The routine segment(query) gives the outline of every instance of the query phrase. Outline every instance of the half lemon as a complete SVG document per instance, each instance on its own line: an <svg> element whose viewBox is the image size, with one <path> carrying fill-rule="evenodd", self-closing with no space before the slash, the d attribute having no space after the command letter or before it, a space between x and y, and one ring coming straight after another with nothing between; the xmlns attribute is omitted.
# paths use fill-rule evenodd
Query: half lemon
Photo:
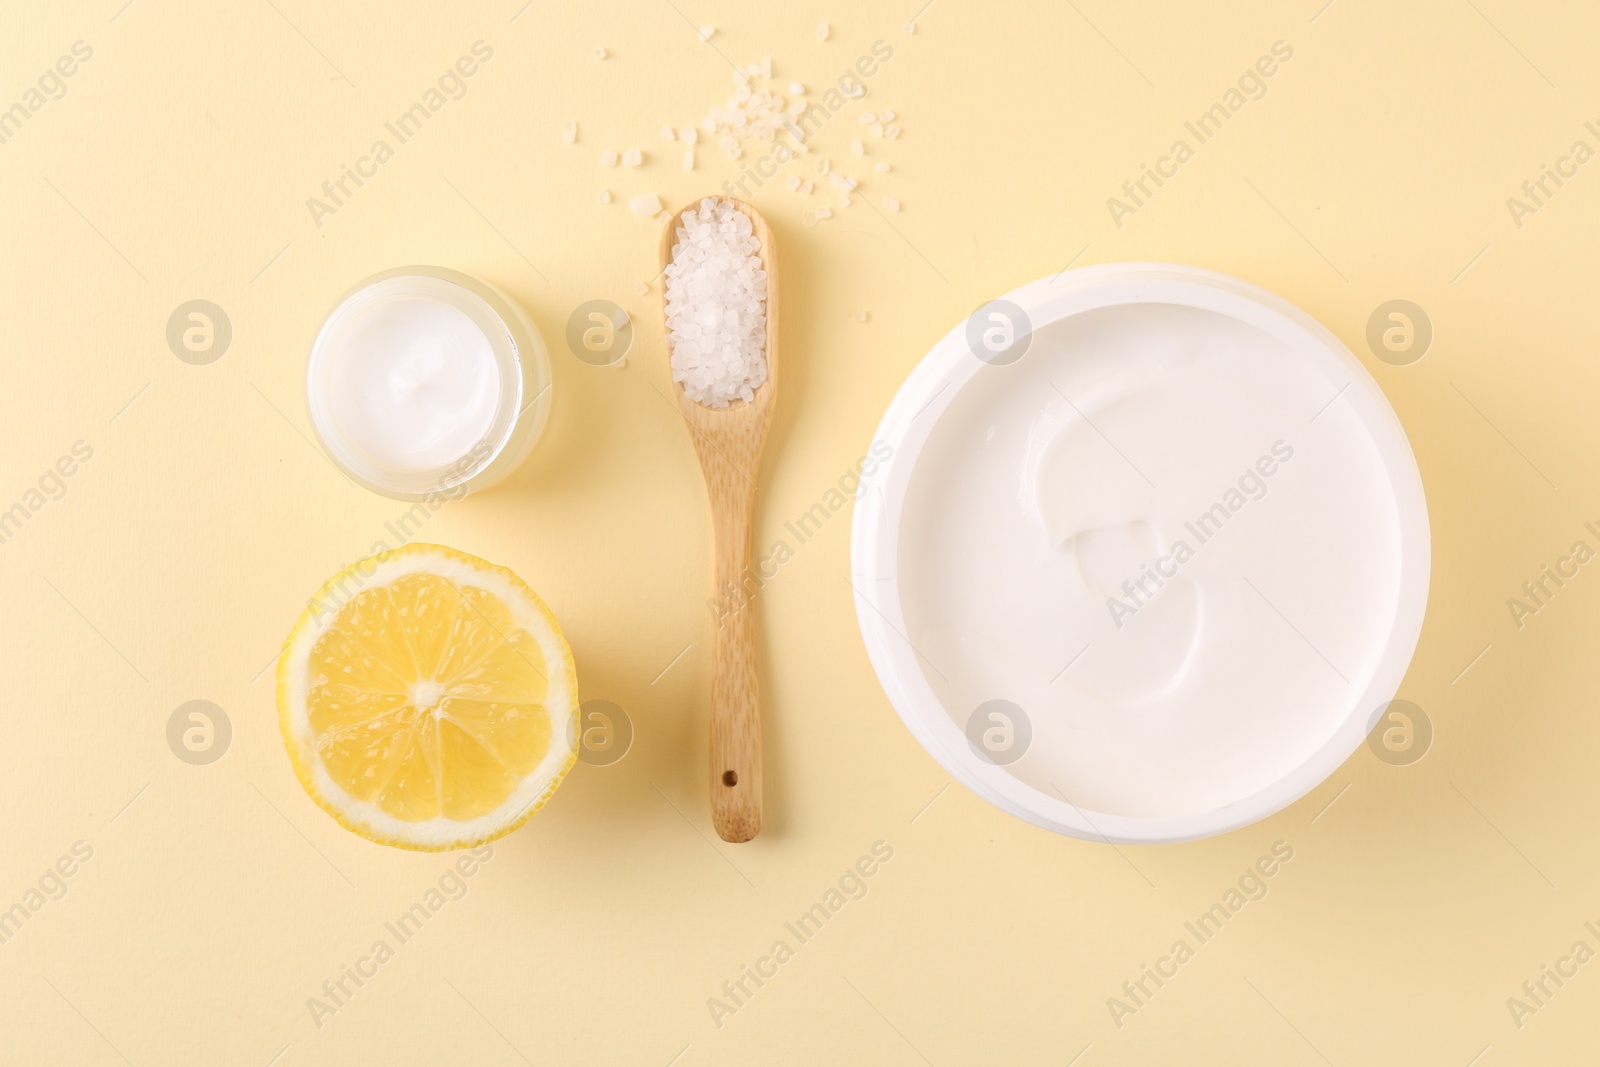
<svg viewBox="0 0 1600 1067"><path fill-rule="evenodd" d="M542 807L577 759L577 681L571 651L550 609L513 572L443 546L412 544L356 562L323 585L291 630L279 660L277 695L281 730L295 771L310 797L345 827L378 843L422 851L458 849L493 840L518 827Z"/></svg>

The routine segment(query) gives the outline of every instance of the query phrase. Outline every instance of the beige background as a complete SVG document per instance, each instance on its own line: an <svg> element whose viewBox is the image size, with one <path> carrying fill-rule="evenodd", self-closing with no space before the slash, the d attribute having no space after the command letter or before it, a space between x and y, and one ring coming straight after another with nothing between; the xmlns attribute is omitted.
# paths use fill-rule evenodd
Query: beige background
<svg viewBox="0 0 1600 1067"><path fill-rule="evenodd" d="M735 5L714 0L428 4L70 2L8 7L0 40L0 107L11 106L79 39L94 55L0 150L1 261L0 507L10 507L80 439L94 457L0 549L6 741L0 748L0 909L20 900L78 840L94 854L0 951L0 1059L9 1064L617 1063L1440 1064L1581 1063L1600 1057L1600 964L1587 965L1519 1029L1505 1003L1600 921L1596 616L1600 582L1587 568L1519 631L1505 602L1600 519L1594 404L1600 163L1589 163L1518 229L1505 202L1600 120L1599 19L1582 4L1484 0L1184 5L930 3L906 37L916 3ZM769 782L767 831L747 847L714 841L704 792L710 532L699 473L667 388L652 278L658 228L623 203L652 190L671 206L718 187L736 166L704 139L692 174L656 130L692 124L731 90L730 64L772 59L777 81L825 85L880 37L895 47L864 106L895 109L905 137L872 144L864 198L900 197L898 216L858 203L807 229L803 199L772 183L754 198L781 240L786 381L759 503L765 547L863 454L886 402L921 354L980 302L1075 263L1161 258L1229 271L1283 294L1329 325L1369 364L1410 434L1427 488L1435 538L1431 610L1402 695L1426 709L1437 735L1421 763L1388 767L1364 749L1306 799L1266 822L1206 843L1118 851L1033 830L955 787L898 722L871 674L852 616L846 515L804 546L759 598ZM366 274L413 261L456 267L505 287L551 342L557 395L547 439L506 487L444 509L419 535L513 567L548 600L574 644L583 692L627 709L638 739L618 765L586 767L334 1016L315 1027L306 1003L441 878L451 859L378 848L341 830L300 792L278 739L268 666L308 595L341 565L366 554L404 507L351 487L312 446L300 393L307 344L332 298ZM1105 202L1280 39L1295 57L1145 208L1115 227ZM319 230L305 204L478 39L495 51L468 87ZM1136 1015L1115 1026L1106 1003L1279 840L1295 859ZM719 1029L706 1005L879 840L895 854L854 901ZM580 364L561 339L571 309L600 296L631 308L641 330L623 369ZM1363 341L1372 309L1396 297L1425 307L1437 336L1420 363L1384 366ZM212 366L181 363L163 336L174 307L201 297L226 309L235 338ZM234 738L220 762L191 767L167 748L168 716L196 697L226 709ZM850 109L818 136L836 161L859 131ZM638 171L601 169L599 152L634 146L649 154Z"/></svg>

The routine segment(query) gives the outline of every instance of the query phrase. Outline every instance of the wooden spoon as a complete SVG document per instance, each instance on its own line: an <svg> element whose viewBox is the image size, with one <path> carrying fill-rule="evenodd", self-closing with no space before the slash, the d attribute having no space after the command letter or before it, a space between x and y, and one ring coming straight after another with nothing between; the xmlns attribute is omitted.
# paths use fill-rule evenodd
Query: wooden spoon
<svg viewBox="0 0 1600 1067"><path fill-rule="evenodd" d="M752 401L734 400L725 408L712 408L685 397L682 386L673 383L678 405L691 434L706 482L714 529L716 591L728 600L714 636L710 731L710 788L712 821L721 839L731 842L748 842L760 832L762 821L762 752L753 610L750 601L752 515L762 452L772 418L779 365L777 357L778 303L776 260L772 233L760 214L742 200L719 197L750 218L766 274L766 381L755 389ZM680 215L699 209L699 199L668 220L661 237L660 256L663 271L671 261ZM670 369L671 338L667 342Z"/></svg>

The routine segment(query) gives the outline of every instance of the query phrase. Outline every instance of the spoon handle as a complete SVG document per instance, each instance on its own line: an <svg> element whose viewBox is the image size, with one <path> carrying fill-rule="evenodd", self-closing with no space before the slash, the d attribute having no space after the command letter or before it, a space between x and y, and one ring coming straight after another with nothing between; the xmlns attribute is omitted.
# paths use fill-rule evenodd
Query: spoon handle
<svg viewBox="0 0 1600 1067"><path fill-rule="evenodd" d="M719 478L721 491L711 493L716 559L716 590L727 598L714 636L710 729L710 793L713 825L723 841L747 842L759 833L762 823L762 751L753 606L751 600L753 573L750 566L754 487L737 487Z"/></svg>

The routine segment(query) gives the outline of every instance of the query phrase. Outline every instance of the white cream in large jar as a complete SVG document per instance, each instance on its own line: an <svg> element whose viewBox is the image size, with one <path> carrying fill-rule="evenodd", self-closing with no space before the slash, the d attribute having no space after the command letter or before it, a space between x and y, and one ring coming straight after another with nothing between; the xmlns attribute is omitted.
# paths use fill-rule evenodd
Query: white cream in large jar
<svg viewBox="0 0 1600 1067"><path fill-rule="evenodd" d="M1166 820L1150 839L1176 839L1249 820L1226 812L1247 798L1271 797L1269 811L1309 788L1358 743L1372 685L1391 694L1412 646L1426 588L1426 516L1397 489L1395 452L1374 442L1373 386L1358 366L1318 357L1240 318L1202 307L1142 300L1092 308L1035 326L1025 357L1009 365L962 370L961 357L941 353L953 391L921 368L884 421L905 459L858 519L856 566L863 627L880 676L909 726L949 766L973 763L960 749L992 738L1013 750L963 778L1018 814L1098 837L1097 819L1119 821L1114 837L1142 839L1137 819ZM950 724L922 725L930 692ZM1009 775L1039 795L1008 788L995 774ZM1423 574L1412 574L1419 523Z"/></svg>

